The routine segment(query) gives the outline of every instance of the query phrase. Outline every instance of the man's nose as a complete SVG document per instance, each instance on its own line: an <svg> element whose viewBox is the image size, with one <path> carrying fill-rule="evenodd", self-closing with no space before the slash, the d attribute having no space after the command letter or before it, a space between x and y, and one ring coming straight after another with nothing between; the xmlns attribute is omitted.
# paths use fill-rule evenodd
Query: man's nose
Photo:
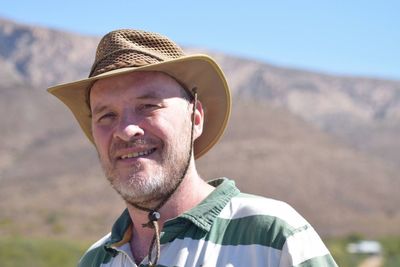
<svg viewBox="0 0 400 267"><path fill-rule="evenodd" d="M114 133L114 138L117 137L127 142L131 140L132 138L137 137L144 135L144 131L142 127L141 128L140 123L141 122L136 119L134 119L130 116L125 116L120 122L118 127Z"/></svg>

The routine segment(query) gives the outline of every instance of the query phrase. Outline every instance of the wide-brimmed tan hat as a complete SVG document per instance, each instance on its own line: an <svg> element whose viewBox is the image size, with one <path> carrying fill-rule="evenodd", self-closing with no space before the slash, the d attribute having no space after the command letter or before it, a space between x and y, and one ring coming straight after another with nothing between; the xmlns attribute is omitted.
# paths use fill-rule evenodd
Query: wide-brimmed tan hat
<svg viewBox="0 0 400 267"><path fill-rule="evenodd" d="M181 48L167 38L158 34L143 31L123 29L110 32L102 38L97 48L95 60L88 78L73 82L59 85L49 88L49 92L61 100L72 112L86 135L93 144L94 142L91 130L91 124L90 109L87 103L87 94L94 82L98 80L131 72L142 71L161 71L173 77L187 89L197 88L198 98L202 103L205 114L205 119L202 135L194 143L194 154L197 159L215 145L222 135L226 127L230 115L231 103L230 92L226 80L222 71L215 61L207 55L185 55Z"/></svg>

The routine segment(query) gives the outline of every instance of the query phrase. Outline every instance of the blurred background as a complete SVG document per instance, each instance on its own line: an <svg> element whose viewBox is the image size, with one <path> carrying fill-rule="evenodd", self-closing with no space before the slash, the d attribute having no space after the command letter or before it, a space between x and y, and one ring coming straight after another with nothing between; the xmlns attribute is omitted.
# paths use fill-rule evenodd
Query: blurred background
<svg viewBox="0 0 400 267"><path fill-rule="evenodd" d="M233 108L230 123L222 141L198 161L199 171L205 180L224 176L235 180L242 191L282 200L292 205L313 225L329 247L340 266L400 266L400 78L400 54L397 47L400 42L400 1L333 1L329 3L310 1L207 1L193 3L177 1L113 1L69 1L62 4L52 1L3 1L0 7L0 171L0 260L3 266L74 266L83 252L89 245L108 232L114 220L124 210L124 204L109 186L101 171L95 150L82 133L72 115L57 99L46 93L47 86L87 77L100 36L118 28L133 28L159 32L179 43L187 53L206 53L214 57L226 74L233 95Z"/></svg>

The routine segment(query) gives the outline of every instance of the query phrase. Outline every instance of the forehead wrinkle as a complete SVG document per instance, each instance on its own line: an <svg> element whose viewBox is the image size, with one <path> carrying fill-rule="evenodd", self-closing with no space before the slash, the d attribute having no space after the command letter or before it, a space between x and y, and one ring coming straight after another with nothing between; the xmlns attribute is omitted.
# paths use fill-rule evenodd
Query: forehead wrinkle
<svg viewBox="0 0 400 267"><path fill-rule="evenodd" d="M147 99L161 99L166 98L159 94L159 91L161 90L156 90L150 87L150 89L149 90L142 93L143 94L137 94L139 95L135 98L140 100Z"/></svg>

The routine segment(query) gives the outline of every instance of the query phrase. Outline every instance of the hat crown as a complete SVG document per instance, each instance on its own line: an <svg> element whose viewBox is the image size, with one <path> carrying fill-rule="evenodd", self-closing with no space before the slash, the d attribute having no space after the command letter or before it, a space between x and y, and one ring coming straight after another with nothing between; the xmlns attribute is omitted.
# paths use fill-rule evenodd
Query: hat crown
<svg viewBox="0 0 400 267"><path fill-rule="evenodd" d="M128 67L138 67L170 60L185 56L183 50L176 44L168 38L159 34L137 30L123 29L110 32L101 39L97 48L95 60L90 72L89 77L92 77L113 70Z"/></svg>

